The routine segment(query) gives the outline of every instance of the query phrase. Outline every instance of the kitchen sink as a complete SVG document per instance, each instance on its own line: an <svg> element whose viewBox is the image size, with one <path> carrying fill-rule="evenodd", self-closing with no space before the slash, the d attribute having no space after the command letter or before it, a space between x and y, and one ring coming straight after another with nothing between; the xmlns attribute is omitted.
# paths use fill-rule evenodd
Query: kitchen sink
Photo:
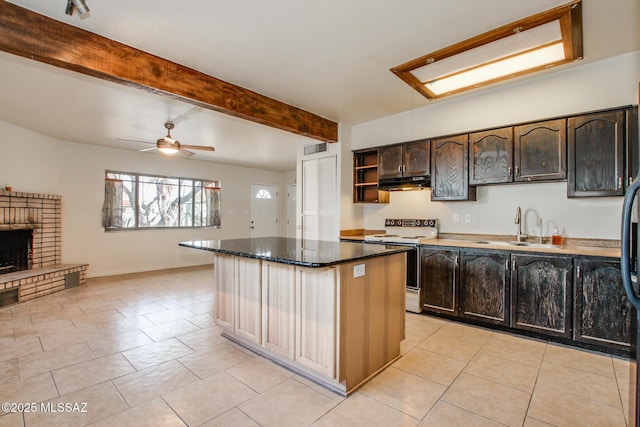
<svg viewBox="0 0 640 427"><path fill-rule="evenodd" d="M496 246L502 246L517 247L519 246L537 248L553 248L557 246L549 244L542 244L530 242L503 241L493 241L483 240L481 241L476 241L473 243L480 244L484 244Z"/></svg>

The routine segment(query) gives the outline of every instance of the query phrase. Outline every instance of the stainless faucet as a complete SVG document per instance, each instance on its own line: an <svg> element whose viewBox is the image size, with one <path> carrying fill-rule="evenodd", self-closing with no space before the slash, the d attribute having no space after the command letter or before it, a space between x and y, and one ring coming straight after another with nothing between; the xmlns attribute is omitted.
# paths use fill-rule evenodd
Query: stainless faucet
<svg viewBox="0 0 640 427"><path fill-rule="evenodd" d="M538 221L540 229L539 244L542 245L543 243L543 222L542 218L539 218Z"/></svg>
<svg viewBox="0 0 640 427"><path fill-rule="evenodd" d="M528 237L528 235L522 233L521 226L521 209L518 205L516 212L515 224L518 224L517 234L516 236L516 240L519 244L523 239Z"/></svg>

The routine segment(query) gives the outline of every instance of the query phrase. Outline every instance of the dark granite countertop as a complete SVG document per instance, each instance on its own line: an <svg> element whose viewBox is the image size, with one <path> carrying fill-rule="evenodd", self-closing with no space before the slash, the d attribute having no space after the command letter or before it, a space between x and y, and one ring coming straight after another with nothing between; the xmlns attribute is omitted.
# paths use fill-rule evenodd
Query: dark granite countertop
<svg viewBox="0 0 640 427"><path fill-rule="evenodd" d="M303 246L303 240L287 238L267 237L265 238L256 238L221 240L206 240L179 242L180 246L221 253L307 267L324 267L369 258L404 252L411 249L407 247L387 245L344 242L305 240Z"/></svg>

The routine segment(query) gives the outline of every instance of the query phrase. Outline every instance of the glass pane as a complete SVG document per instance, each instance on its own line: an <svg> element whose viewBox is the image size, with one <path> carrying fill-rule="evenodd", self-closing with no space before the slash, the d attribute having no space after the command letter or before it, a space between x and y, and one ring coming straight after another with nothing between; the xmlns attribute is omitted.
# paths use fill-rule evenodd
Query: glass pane
<svg viewBox="0 0 640 427"><path fill-rule="evenodd" d="M194 195L193 199L194 219L194 226L198 227L203 225L202 220L202 212L203 206L202 199L203 201L202 181L194 181Z"/></svg>
<svg viewBox="0 0 640 427"><path fill-rule="evenodd" d="M135 216L136 196L136 175L114 173L108 172L107 174L107 178L121 180L123 184L122 205L122 228L135 228L136 226Z"/></svg>
<svg viewBox="0 0 640 427"><path fill-rule="evenodd" d="M139 227L177 227L179 224L178 212L179 214L179 179L175 179L162 177L146 177L140 176Z"/></svg>
<svg viewBox="0 0 640 427"><path fill-rule="evenodd" d="M194 180L184 180L180 180L180 218L179 225L182 227L188 227L193 226L193 213L194 203L193 199L194 193Z"/></svg>

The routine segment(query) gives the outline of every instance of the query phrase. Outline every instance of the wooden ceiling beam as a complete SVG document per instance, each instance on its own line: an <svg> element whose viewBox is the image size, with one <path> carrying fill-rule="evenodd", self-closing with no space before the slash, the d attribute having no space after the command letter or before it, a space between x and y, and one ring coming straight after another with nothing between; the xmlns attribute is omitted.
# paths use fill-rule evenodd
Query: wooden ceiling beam
<svg viewBox="0 0 640 427"><path fill-rule="evenodd" d="M4 1L0 0L0 50L84 74L160 94L167 95L198 106L322 141L337 142L338 127L337 123L303 110L143 51L36 13Z"/></svg>

